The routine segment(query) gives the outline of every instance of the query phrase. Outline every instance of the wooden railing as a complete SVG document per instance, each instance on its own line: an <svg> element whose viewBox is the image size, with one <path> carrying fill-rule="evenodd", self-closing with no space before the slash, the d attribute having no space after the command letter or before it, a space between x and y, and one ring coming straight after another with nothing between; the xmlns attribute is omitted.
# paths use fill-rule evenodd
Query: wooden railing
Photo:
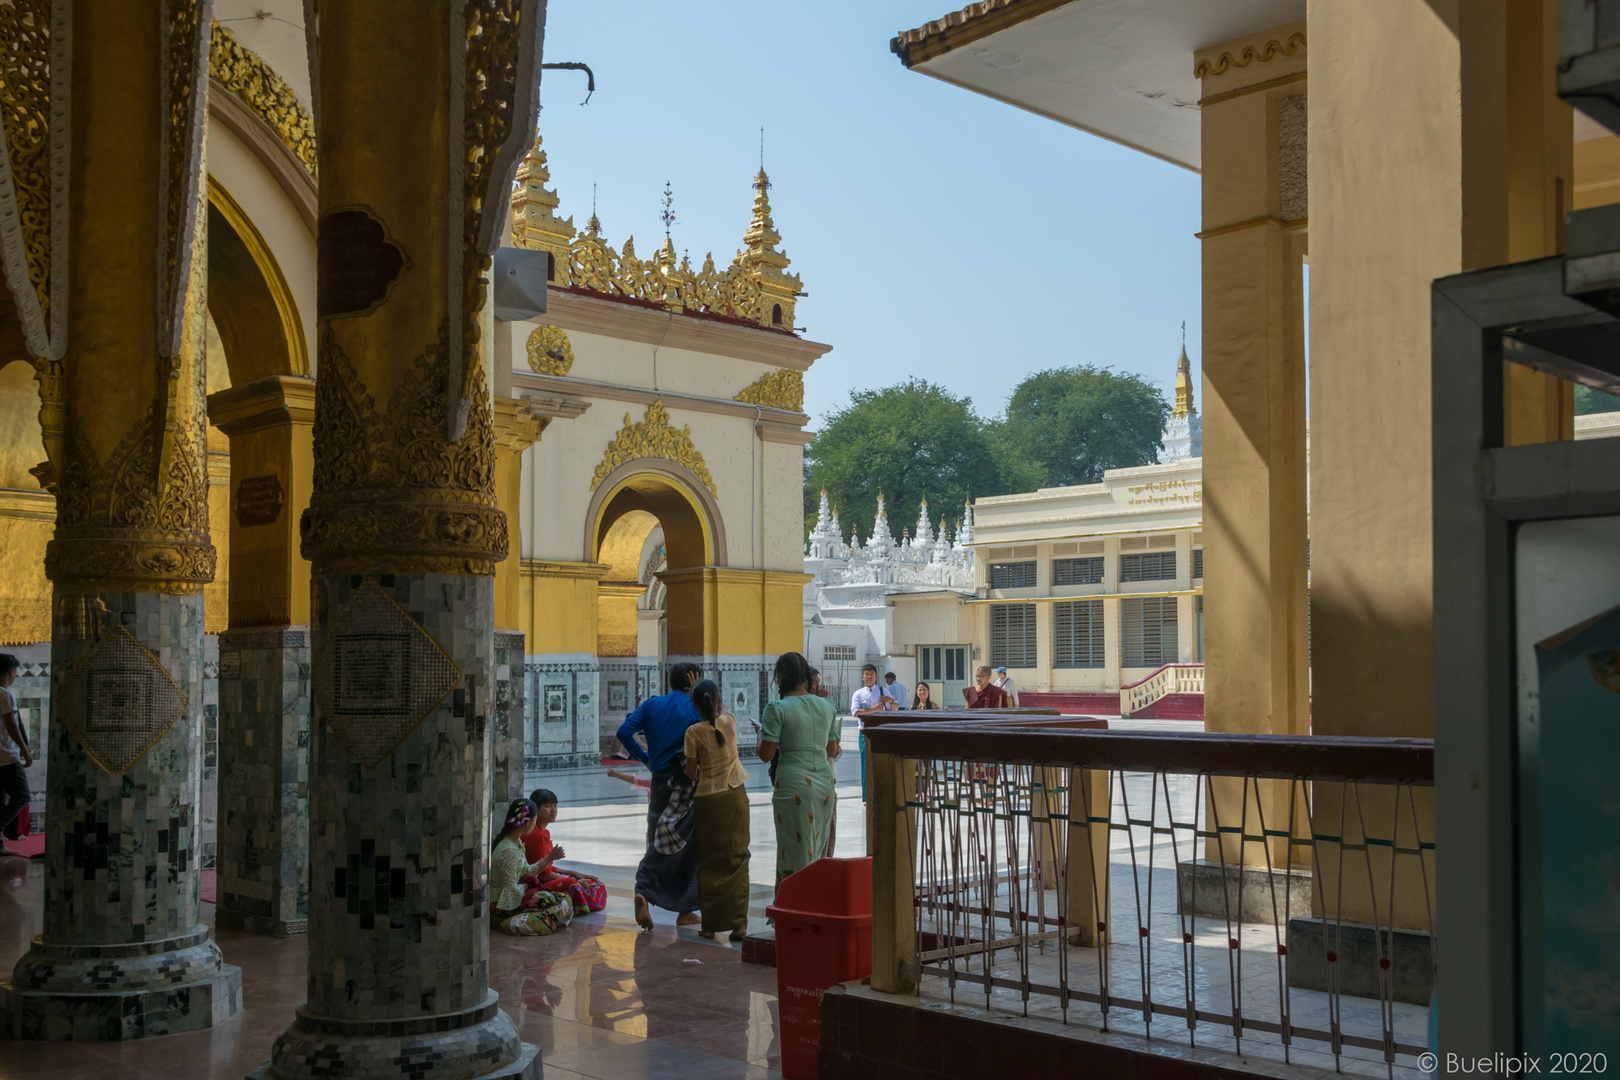
<svg viewBox="0 0 1620 1080"><path fill-rule="evenodd" d="M880 724L869 729L869 828L874 859L873 990L948 998L973 994L990 1015L1029 1016L1033 1000L1069 1020L1208 1045L1221 1036L1239 1053L1259 1039L1285 1060L1296 1044L1392 1070L1412 1068L1426 1038L1427 1012L1406 989L1397 999L1395 969L1414 964L1432 974L1433 910L1432 740L1109 731L1048 719L974 713ZM1322 989L1301 989L1290 970L1325 972Z"/></svg>
<svg viewBox="0 0 1620 1080"><path fill-rule="evenodd" d="M1140 680L1122 687L1120 691L1120 712L1122 716L1131 716L1136 712L1171 694L1186 693L1202 694L1204 690L1204 667L1203 663L1189 664L1176 663L1165 665Z"/></svg>

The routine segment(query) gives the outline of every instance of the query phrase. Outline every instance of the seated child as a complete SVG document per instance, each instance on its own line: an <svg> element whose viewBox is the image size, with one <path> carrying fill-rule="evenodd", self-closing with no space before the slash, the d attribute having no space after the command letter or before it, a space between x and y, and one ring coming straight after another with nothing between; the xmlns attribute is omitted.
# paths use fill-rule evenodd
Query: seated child
<svg viewBox="0 0 1620 1080"><path fill-rule="evenodd" d="M523 843L526 836L535 830L537 818L536 807L529 799L518 799L513 802L494 846L490 875L490 898L492 927L500 931L521 936L540 936L552 934L569 923L574 913L568 897L534 885L536 873L549 873L550 857L535 863L526 858Z"/></svg>
<svg viewBox="0 0 1620 1080"><path fill-rule="evenodd" d="M573 913L578 915L602 911L605 907L607 897L605 885L594 876L574 871L565 871L555 866L555 861L565 856L563 848L552 843L548 827L558 817L558 796L548 789L536 789L529 798L537 808L536 828L522 838L529 862L541 864L534 876L534 885L538 888L565 895L571 903Z"/></svg>

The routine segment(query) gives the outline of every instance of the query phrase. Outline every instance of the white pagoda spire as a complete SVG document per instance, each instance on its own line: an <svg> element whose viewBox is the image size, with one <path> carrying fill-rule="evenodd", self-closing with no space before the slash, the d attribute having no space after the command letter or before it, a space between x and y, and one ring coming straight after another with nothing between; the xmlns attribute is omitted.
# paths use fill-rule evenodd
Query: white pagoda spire
<svg viewBox="0 0 1620 1080"><path fill-rule="evenodd" d="M926 547L932 544L933 538L933 531L928 512L928 505L926 499L922 499L920 506L920 511L916 529L916 546Z"/></svg>
<svg viewBox="0 0 1620 1080"><path fill-rule="evenodd" d="M959 551L974 543L974 535L973 514L971 501L966 501L964 508L964 515L956 534L954 548Z"/></svg>
<svg viewBox="0 0 1620 1080"><path fill-rule="evenodd" d="M836 520L830 509L828 492L823 488L820 498L817 520L809 536L809 557L815 559L836 558L836 549L841 539L836 527Z"/></svg>
<svg viewBox="0 0 1620 1080"><path fill-rule="evenodd" d="M873 530L867 546L877 558L887 558L896 546L887 521L884 496L880 492L877 497L877 510Z"/></svg>

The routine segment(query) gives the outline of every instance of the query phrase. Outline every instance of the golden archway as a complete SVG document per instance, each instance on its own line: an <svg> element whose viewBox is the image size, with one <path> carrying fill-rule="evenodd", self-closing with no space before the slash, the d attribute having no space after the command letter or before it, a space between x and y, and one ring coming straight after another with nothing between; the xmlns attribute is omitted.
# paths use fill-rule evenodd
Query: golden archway
<svg viewBox="0 0 1620 1080"><path fill-rule="evenodd" d="M590 534L587 548L593 561L609 568L598 585L597 653L605 657L634 657L647 651L639 639L638 602L648 586L641 574L645 550L655 529L662 529L666 572L712 566L724 558L724 532L717 504L706 484L679 464L661 460L641 459L623 464L599 484L587 518ZM702 652L704 618L701 597L688 597L682 589L670 589L667 625L670 653Z"/></svg>

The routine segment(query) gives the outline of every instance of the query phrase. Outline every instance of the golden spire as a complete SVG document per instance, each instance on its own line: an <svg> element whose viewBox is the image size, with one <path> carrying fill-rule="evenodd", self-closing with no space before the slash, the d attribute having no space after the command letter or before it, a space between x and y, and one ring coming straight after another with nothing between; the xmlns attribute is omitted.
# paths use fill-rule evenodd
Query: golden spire
<svg viewBox="0 0 1620 1080"><path fill-rule="evenodd" d="M1190 371L1190 363L1186 350L1184 341L1178 363L1175 387L1175 403L1171 417L1181 419L1188 418L1197 414L1194 402L1193 386Z"/></svg>
<svg viewBox="0 0 1620 1080"><path fill-rule="evenodd" d="M532 148L521 162L516 175L518 185L512 196L512 240L519 247L549 251L559 269L568 267L570 243L575 233L572 218L562 219L555 214L560 202L558 194L544 185L550 180L546 154L541 148L541 137L537 134Z"/></svg>
<svg viewBox="0 0 1620 1080"><path fill-rule="evenodd" d="M753 183L756 192L751 223L744 237L747 248L736 256L735 263L758 283L763 294L760 319L761 325L791 331L794 327L794 312L796 300L802 289L801 277L784 272L791 261L779 248L781 237L774 226L768 196L770 182L762 164Z"/></svg>

